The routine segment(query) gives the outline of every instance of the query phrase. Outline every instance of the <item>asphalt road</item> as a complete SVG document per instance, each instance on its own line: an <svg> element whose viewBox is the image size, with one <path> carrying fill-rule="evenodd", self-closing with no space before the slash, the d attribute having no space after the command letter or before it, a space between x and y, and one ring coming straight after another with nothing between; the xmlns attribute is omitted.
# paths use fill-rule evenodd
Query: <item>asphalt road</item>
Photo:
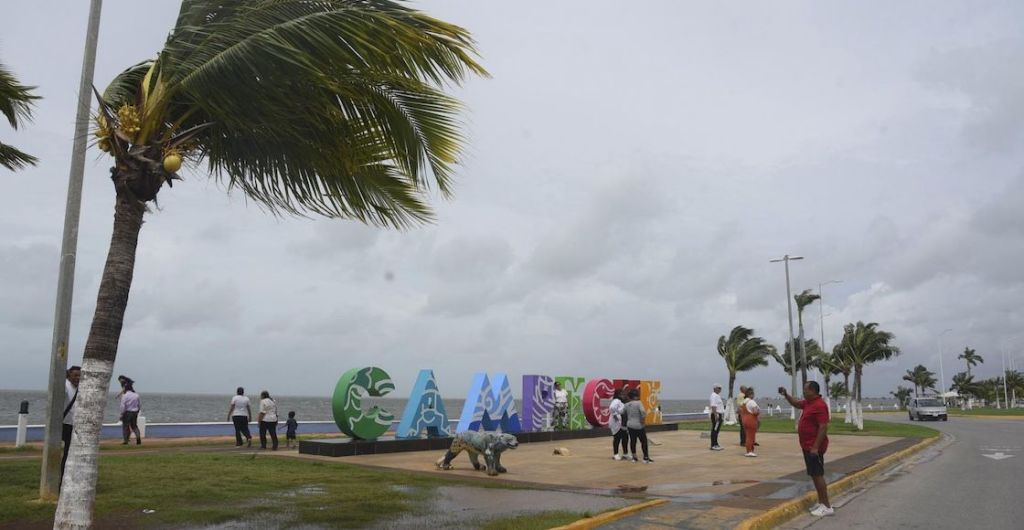
<svg viewBox="0 0 1024 530"><path fill-rule="evenodd" d="M927 426L937 428L949 437L865 488L832 501L837 507L835 516L819 519L804 515L781 528L846 529L1024 529L1024 420L993 420L950 417L949 422L927 422ZM883 419L908 423L907 417L890 415Z"/></svg>

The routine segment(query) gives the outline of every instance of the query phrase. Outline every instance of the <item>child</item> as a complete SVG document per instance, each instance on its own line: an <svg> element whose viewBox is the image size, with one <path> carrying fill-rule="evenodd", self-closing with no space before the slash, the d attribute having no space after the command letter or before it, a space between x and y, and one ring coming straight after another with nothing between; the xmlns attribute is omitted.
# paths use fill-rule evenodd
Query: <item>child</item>
<svg viewBox="0 0 1024 530"><path fill-rule="evenodd" d="M297 439L296 438L297 421L295 419L295 412L291 410L288 414L288 418L286 422L286 447L291 448L293 440Z"/></svg>
<svg viewBox="0 0 1024 530"><path fill-rule="evenodd" d="M643 454L643 460L645 464L653 463L649 456L648 447L648 442L645 429L645 418L647 411L643 408L638 389L631 389L628 394L629 401L626 405L626 424L630 441L630 451L632 454L631 460L637 463L636 454L636 443L639 438Z"/></svg>

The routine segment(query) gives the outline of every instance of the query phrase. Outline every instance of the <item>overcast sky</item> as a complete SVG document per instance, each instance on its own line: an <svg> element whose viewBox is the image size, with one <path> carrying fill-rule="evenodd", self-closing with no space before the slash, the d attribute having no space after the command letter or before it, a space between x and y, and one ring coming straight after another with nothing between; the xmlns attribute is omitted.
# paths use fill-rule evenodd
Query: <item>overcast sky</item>
<svg viewBox="0 0 1024 530"><path fill-rule="evenodd" d="M329 395L343 370L375 364L391 372L400 396L408 393L419 368L434 368L443 394L461 398L476 370L539 374L662 379L664 398L702 397L728 374L715 348L718 337L742 323L781 348L788 333L783 267L768 261L787 253L807 256L790 267L794 293L833 279L844 283L825 287L825 342L830 348L848 321L874 321L895 334L902 356L865 370L866 395L887 395L907 369L921 362L938 373L939 334L944 330L946 382L964 366L954 358L969 344L987 360L975 373L987 378L999 371L1001 347L1024 356L1024 212L1024 5L1019 2L675 2L482 2L465 0L415 3L429 13L472 30L492 79L473 81L456 93L467 103L468 142L453 201L436 198L437 224L403 232L376 230L349 221L274 218L197 172L160 195L160 209L146 218L116 371L134 376L141 391L230 393L237 384L284 394ZM0 60L42 96L34 123L15 133L0 124L0 138L41 158L39 167L13 174L0 169L0 389L43 389L46 382L70 149L88 1L37 0L5 9ZM71 361L80 361L112 226L113 197L108 158L95 149L88 154L71 341ZM178 1L105 1L95 82L102 89L121 69L154 56L174 23ZM789 380L775 363L739 377L767 391ZM818 306L807 309L807 335L819 338Z"/></svg>

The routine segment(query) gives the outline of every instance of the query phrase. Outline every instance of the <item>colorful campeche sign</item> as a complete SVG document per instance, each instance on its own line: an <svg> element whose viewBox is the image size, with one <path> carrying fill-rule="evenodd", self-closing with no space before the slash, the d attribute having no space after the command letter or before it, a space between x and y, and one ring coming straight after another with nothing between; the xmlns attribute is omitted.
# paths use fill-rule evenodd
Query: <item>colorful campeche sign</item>
<svg viewBox="0 0 1024 530"><path fill-rule="evenodd" d="M497 373L490 377L483 371L474 375L455 432L494 430L510 433L525 431L541 431L549 428L554 406L554 386L557 382L568 393L569 411L569 429L606 426L609 419L608 407L602 403L622 388L639 389L641 402L647 411L646 424L651 425L663 423L659 405L661 381L594 378L589 381L582 377L568 376L524 375L522 379L522 417L517 410L510 382L507 374ZM332 400L332 410L335 421L341 431L355 439L376 439L388 431L394 418L391 412L376 406L364 411L362 402L365 397L382 397L391 393L395 387L389 374L379 367L366 367L346 371L337 383ZM424 369L419 372L408 401L395 432L395 438L445 437L453 435L440 391L432 370Z"/></svg>

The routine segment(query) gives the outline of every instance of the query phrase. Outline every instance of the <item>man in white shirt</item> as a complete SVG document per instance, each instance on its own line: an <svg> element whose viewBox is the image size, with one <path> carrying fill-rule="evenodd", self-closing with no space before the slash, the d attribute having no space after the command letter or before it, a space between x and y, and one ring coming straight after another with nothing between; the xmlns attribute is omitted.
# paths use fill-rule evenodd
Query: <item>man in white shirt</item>
<svg viewBox="0 0 1024 530"><path fill-rule="evenodd" d="M242 438L244 436L249 447L251 447L252 441L252 437L249 430L249 419L251 416L251 406L249 398L244 395L245 392L243 387L238 387L235 395L232 399L229 407L228 418L234 425L236 440L236 447L243 445Z"/></svg>
<svg viewBox="0 0 1024 530"><path fill-rule="evenodd" d="M72 366L66 371L65 392L64 409L62 430L63 452L61 463L61 479L62 479L71 443L79 384L81 375L81 366Z"/></svg>
<svg viewBox="0 0 1024 530"><path fill-rule="evenodd" d="M710 449L714 451L719 451L723 449L718 442L718 436L724 420L724 403L720 395L721 389L721 384L714 384L713 391L710 396L709 403L711 426L711 445Z"/></svg>
<svg viewBox="0 0 1024 530"><path fill-rule="evenodd" d="M568 428L568 395L567 391L563 390L560 383L554 382L554 430L563 430Z"/></svg>

